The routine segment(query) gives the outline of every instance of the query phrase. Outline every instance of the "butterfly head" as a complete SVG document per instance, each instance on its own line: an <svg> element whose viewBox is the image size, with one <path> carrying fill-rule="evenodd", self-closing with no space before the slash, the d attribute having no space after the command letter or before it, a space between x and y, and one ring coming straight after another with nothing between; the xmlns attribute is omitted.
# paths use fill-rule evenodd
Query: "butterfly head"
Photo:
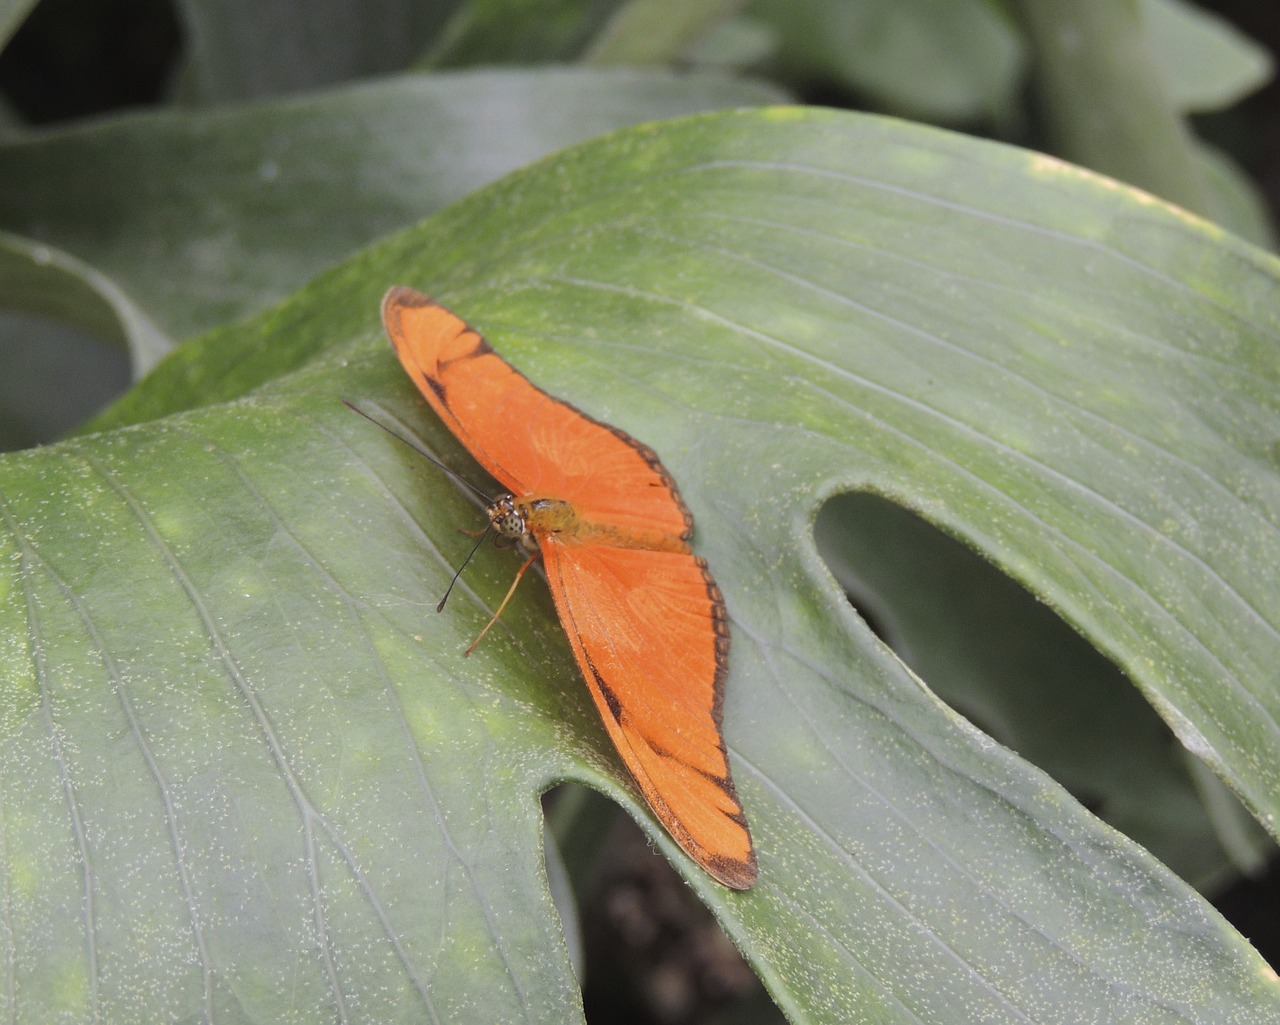
<svg viewBox="0 0 1280 1025"><path fill-rule="evenodd" d="M526 513L527 509L526 503L520 501L510 494L504 494L497 497L486 509L491 528L498 536L508 543L512 542L527 554L532 555L538 551L538 544L528 525Z"/></svg>

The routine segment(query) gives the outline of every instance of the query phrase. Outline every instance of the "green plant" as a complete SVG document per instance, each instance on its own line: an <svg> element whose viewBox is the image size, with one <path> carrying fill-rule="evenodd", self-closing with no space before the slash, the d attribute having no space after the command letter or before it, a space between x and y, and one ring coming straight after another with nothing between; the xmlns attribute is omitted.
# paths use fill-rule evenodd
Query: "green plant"
<svg viewBox="0 0 1280 1025"><path fill-rule="evenodd" d="M1147 195L1038 155L887 119L794 108L711 114L621 131L531 166L342 261L272 305L360 234L322 216L350 202L372 238L410 214L384 147L357 188L303 172L352 123L389 148L411 95L426 97L415 124L435 140L431 110L472 109L477 90L562 97L617 87L619 96L763 95L759 86L631 73L560 71L398 81L215 114L148 115L10 143L0 163L71 206L92 184L75 166L164 166L204 138L215 152L245 152L238 181L281 182L286 230L235 233L226 273L205 284L166 270L208 234L210 194L243 216L255 191L196 180L170 226L206 221L150 263L104 225L146 225L159 203L83 203L100 220L77 257L117 268L101 302L128 315L121 335L162 339L267 307L180 346L82 436L1 462L0 842L8 1008L19 1021L70 1013L110 1020L575 1020L577 991L543 871L540 792L564 778L592 785L628 808L721 920L790 1020L1272 1021L1280 1001L1273 973L1184 881L1086 810L1062 786L951 711L852 613L814 543L868 611L954 679L976 671L974 634L911 623L929 575L897 597L888 585L922 571L883 554L916 553L933 578L955 562L928 555L918 525L849 492L884 497L948 531L1028 588L1117 666L1264 824L1277 822L1277 460L1277 259ZM472 469L396 368L376 320L377 299L394 282L427 289L470 319L537 383L653 444L680 483L729 605L734 637L725 731L762 860L758 888L731 895L680 857L630 790L591 711L544 591L527 587L474 657L460 655L515 570L508 553L482 551L446 616L432 611L476 520L466 496L341 406L344 396L391 417L464 472ZM101 283L83 265L17 236L7 242L6 297L49 281L45 310ZM969 698L968 707L1013 743L1027 736L1005 703ZM1038 651L1067 651L1049 623L999 605ZM1224 855L1204 840L1188 875L1220 873ZM1143 773L1176 778L1166 753L1142 755ZM333 165L367 167L353 144ZM1090 779L1114 797L1132 780ZM1093 688L1104 667L1078 659Z"/></svg>

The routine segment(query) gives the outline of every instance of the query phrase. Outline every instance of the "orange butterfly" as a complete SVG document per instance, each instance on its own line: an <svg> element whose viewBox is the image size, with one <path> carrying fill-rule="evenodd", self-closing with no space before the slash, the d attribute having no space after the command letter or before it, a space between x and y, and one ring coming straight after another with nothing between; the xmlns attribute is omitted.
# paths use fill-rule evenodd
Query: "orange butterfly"
<svg viewBox="0 0 1280 1025"><path fill-rule="evenodd" d="M652 810L678 844L714 878L735 890L750 888L757 878L755 852L730 773L720 729L722 696L730 638L723 598L705 562L688 548L693 519L653 450L536 388L460 318L411 288L395 287L383 299L381 316L401 363L441 419L483 467L509 491L489 505L490 528L519 547L527 557L515 580L540 556L559 617L607 731Z"/></svg>

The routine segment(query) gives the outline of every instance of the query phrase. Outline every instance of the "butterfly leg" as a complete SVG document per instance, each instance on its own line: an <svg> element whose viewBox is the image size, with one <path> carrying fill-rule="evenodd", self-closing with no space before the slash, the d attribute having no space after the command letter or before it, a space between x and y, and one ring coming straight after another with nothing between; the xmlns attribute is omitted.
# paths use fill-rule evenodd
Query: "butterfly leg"
<svg viewBox="0 0 1280 1025"><path fill-rule="evenodd" d="M522 577L535 560L542 554L538 552L526 559L516 575L507 593L488 622L471 645L464 653L464 657L470 655L500 616L512 597Z"/></svg>

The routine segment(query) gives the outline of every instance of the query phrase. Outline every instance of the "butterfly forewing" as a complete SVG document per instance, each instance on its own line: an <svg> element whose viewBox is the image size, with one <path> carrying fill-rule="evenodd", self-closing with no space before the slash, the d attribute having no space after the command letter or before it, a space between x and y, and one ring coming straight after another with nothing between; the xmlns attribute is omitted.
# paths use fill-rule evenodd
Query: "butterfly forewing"
<svg viewBox="0 0 1280 1025"><path fill-rule="evenodd" d="M584 518L634 529L652 529L687 537L691 520L671 481L652 450L537 388L493 351L485 340L456 315L409 288L395 288L383 300L383 319L400 361L439 416L479 462L506 488L518 496L547 495L571 502Z"/></svg>

